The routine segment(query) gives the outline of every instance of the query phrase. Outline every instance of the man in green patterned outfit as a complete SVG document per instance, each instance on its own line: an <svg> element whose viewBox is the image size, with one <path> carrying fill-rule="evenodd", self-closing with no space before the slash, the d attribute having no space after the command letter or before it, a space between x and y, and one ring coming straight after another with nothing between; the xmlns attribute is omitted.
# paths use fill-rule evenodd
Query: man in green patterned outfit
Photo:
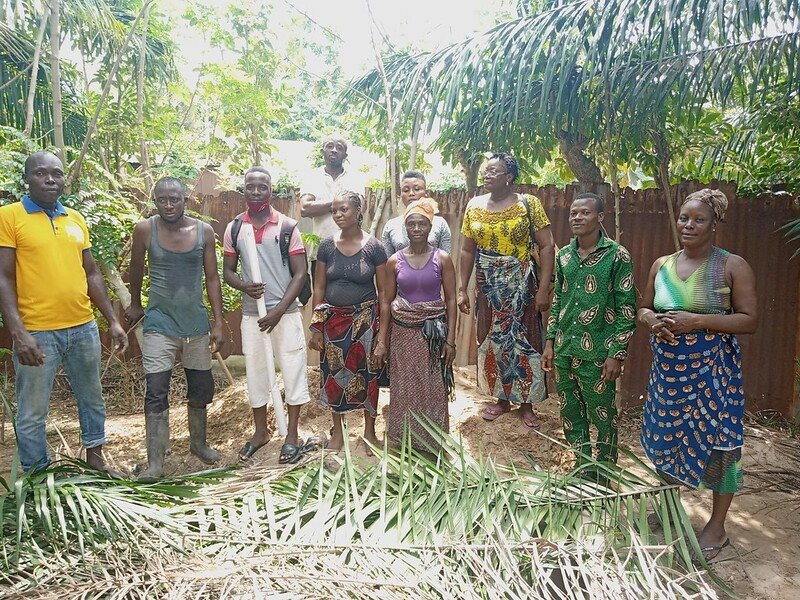
<svg viewBox="0 0 800 600"><path fill-rule="evenodd" d="M555 292L542 360L543 370L550 371L555 364L562 419L566 439L576 451L591 456L590 422L597 427L596 460L614 463L617 459L617 412L615 404L616 381L621 374L622 364L627 356L627 345L635 330L636 301L631 255L623 246L607 237L601 228L604 215L604 201L592 192L577 195L570 206L569 222L575 236L568 245L560 250L556 258ZM577 464L583 462L578 455Z"/></svg>

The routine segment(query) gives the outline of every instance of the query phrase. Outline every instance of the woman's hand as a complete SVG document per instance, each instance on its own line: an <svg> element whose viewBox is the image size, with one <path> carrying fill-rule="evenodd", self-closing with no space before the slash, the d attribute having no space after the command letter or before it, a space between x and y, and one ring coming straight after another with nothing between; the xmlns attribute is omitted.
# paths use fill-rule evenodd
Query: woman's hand
<svg viewBox="0 0 800 600"><path fill-rule="evenodd" d="M381 340L378 340L375 345L373 351L373 360L377 367L383 367L386 363L388 361L389 353L387 344Z"/></svg>
<svg viewBox="0 0 800 600"><path fill-rule="evenodd" d="M669 312L657 315L658 318L672 334L677 335L700 329L702 328L699 322L699 315L683 311L667 311Z"/></svg>
<svg viewBox="0 0 800 600"><path fill-rule="evenodd" d="M648 319L648 323L650 332L658 341L670 344L676 344L675 334L670 330L666 321L660 318L665 315L653 314L652 318Z"/></svg>
<svg viewBox="0 0 800 600"><path fill-rule="evenodd" d="M456 352L455 345L445 341L442 351L441 359L445 362L445 364L448 369L452 367L455 357Z"/></svg>
<svg viewBox="0 0 800 600"><path fill-rule="evenodd" d="M314 350L322 352L324 349L323 336L321 332L314 331L308 343L308 347L312 350Z"/></svg>
<svg viewBox="0 0 800 600"><path fill-rule="evenodd" d="M465 314L470 314L470 304L469 297L466 291L462 290L459 290L457 296L457 304L460 311Z"/></svg>

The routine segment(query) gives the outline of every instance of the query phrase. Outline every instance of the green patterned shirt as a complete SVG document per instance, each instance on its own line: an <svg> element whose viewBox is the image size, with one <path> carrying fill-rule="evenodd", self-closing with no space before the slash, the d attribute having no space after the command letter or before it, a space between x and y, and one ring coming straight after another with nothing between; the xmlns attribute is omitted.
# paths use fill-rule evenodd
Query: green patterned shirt
<svg viewBox="0 0 800 600"><path fill-rule="evenodd" d="M602 361L609 357L621 360L627 359L627 347L635 329L636 301L631 255L623 246L605 236L601 230L597 248L582 261L578 255L577 237L558 252L555 263L554 299L548 324L547 339L553 341L555 355L597 361Z"/></svg>

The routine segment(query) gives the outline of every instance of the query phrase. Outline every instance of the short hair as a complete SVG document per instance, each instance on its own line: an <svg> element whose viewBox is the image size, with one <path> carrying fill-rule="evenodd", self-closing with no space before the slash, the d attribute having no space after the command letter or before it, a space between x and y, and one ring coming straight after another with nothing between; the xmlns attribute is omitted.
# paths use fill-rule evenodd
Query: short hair
<svg viewBox="0 0 800 600"><path fill-rule="evenodd" d="M35 158L40 156L49 155L57 158L60 162L60 158L51 152L42 150L43 151L38 151L33 153L26 157L24 164L24 175L28 175L29 171L30 162ZM63 169L63 162L62 167Z"/></svg>
<svg viewBox="0 0 800 600"><path fill-rule="evenodd" d="M346 139L342 136L334 134L334 135L327 136L322 139L320 147L324 148L325 145L329 142L343 142L346 151L348 148L348 143Z"/></svg>
<svg viewBox="0 0 800 600"><path fill-rule="evenodd" d="M185 184L177 178L172 176L165 176L156 181L153 187L153 194L155 195L156 190L160 187L167 186L176 186L180 188L181 192L185 195L187 191Z"/></svg>
<svg viewBox="0 0 800 600"><path fill-rule="evenodd" d="M580 194L579 194L573 198L573 202L579 200L588 199L592 199L595 201L596 211L599 213L604 212L604 199L597 194L590 192L585 192Z"/></svg>
<svg viewBox="0 0 800 600"><path fill-rule="evenodd" d="M519 168L518 163L515 157L509 153L500 152L492 154L489 158L489 160L497 159L504 163L508 173L512 175L512 183L516 180L519 174Z"/></svg>
<svg viewBox="0 0 800 600"><path fill-rule="evenodd" d="M250 167L244 171L244 179L248 174L256 172L266 174L272 182L272 177L270 172L266 167L257 165Z"/></svg>
<svg viewBox="0 0 800 600"><path fill-rule="evenodd" d="M356 192L349 190L343 190L338 192L335 197L344 201L350 202L353 207L358 210L361 210L362 206L362 195Z"/></svg>
<svg viewBox="0 0 800 600"><path fill-rule="evenodd" d="M426 179L424 174L418 170L408 170L404 172L401 178L401 181L407 179L419 179L426 183Z"/></svg>

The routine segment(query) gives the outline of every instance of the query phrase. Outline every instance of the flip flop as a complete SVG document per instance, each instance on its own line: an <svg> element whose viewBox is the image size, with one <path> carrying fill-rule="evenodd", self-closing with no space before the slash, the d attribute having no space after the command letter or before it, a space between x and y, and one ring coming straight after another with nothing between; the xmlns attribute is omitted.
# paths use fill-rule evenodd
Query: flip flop
<svg viewBox="0 0 800 600"><path fill-rule="evenodd" d="M316 451L324 447L327 441L327 437L323 434L320 434L309 437L304 444L301 449L302 453L307 453Z"/></svg>
<svg viewBox="0 0 800 600"><path fill-rule="evenodd" d="M257 451L269 442L266 442L262 444L254 445L249 441L244 444L238 455L239 461L245 461L251 458Z"/></svg>
<svg viewBox="0 0 800 600"><path fill-rule="evenodd" d="M541 426L543 421L538 415L534 414L527 414L519 416L524 427L532 431L538 430Z"/></svg>
<svg viewBox="0 0 800 600"><path fill-rule="evenodd" d="M726 537L726 540L720 545L714 545L701 548L701 551L706 562L707 562L717 557L722 550L730 545L730 539Z"/></svg>
<svg viewBox="0 0 800 600"><path fill-rule="evenodd" d="M281 447L279 459L279 464L294 464L300 460L305 452L303 450L305 444L303 443L293 444L286 441Z"/></svg>
<svg viewBox="0 0 800 600"><path fill-rule="evenodd" d="M480 413L480 416L485 420L490 422L495 420L502 415L510 411L511 409L510 405L504 405L494 404L484 408Z"/></svg>

